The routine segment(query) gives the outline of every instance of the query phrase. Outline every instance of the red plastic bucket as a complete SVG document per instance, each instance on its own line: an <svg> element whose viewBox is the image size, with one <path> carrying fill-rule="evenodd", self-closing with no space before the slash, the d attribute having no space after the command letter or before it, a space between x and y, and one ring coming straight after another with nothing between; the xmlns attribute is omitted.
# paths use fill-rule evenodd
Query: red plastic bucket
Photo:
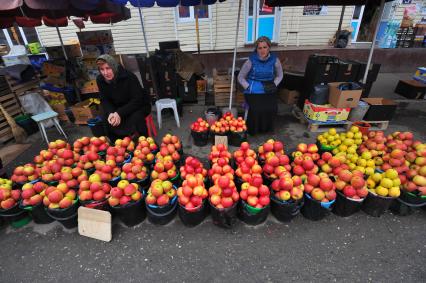
<svg viewBox="0 0 426 283"><path fill-rule="evenodd" d="M356 121L358 122L354 122L353 125L354 126L358 127L360 131L363 135L367 135L371 126L371 124L364 122Z"/></svg>

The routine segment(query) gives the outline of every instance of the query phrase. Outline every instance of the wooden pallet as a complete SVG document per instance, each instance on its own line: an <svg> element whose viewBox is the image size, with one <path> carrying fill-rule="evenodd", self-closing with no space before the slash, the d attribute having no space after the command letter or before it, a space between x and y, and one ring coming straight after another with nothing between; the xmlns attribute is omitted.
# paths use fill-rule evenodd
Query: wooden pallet
<svg viewBox="0 0 426 283"><path fill-rule="evenodd" d="M0 96L0 103L10 115L14 118L19 115L23 113L19 103L18 102L14 95L15 94L10 93L10 94L2 96ZM9 124L6 119L0 111L0 142L4 142L12 138L13 138L13 136L10 125Z"/></svg>
<svg viewBox="0 0 426 283"><path fill-rule="evenodd" d="M19 83L19 82L10 78L7 78L7 80L13 93L15 93L16 97L23 96L26 92L31 90L40 91L40 83L39 79L36 77L31 80L23 83Z"/></svg>
<svg viewBox="0 0 426 283"><path fill-rule="evenodd" d="M376 131L380 130L383 131L387 129L389 125L389 121L360 121L363 122L368 123L372 126L368 129L372 131ZM346 129L350 129L354 122L348 122L347 126L346 124Z"/></svg>
<svg viewBox="0 0 426 283"><path fill-rule="evenodd" d="M315 121L308 119L303 115L304 119L308 124L307 128L309 132L325 132L329 130L331 128L335 128L337 132L338 131L346 131L348 124L351 125L352 123L348 121L330 122L321 122Z"/></svg>

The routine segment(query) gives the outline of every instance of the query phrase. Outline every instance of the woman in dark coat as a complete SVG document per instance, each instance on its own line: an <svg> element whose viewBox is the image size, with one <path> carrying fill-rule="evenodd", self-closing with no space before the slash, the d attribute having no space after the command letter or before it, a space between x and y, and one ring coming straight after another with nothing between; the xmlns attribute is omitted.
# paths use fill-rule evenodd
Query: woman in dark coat
<svg viewBox="0 0 426 283"><path fill-rule="evenodd" d="M108 55L101 55L96 60L100 73L97 78L97 84L99 89L102 109L103 109L104 118L109 138L113 142L118 138L122 138L126 136L132 136L147 135L147 128L145 119L151 112L151 102L150 97L147 93L141 86L136 76L131 72L125 69L116 62L114 58Z"/></svg>
<svg viewBox="0 0 426 283"><path fill-rule="evenodd" d="M244 89L245 100L249 106L247 122L247 126L249 134L254 135L258 133L263 133L273 131L274 127L274 122L277 112L277 99L276 90L283 77L283 72L281 64L279 60L274 54L270 53L271 42L268 37L262 36L255 43L256 49L242 67L237 79Z"/></svg>

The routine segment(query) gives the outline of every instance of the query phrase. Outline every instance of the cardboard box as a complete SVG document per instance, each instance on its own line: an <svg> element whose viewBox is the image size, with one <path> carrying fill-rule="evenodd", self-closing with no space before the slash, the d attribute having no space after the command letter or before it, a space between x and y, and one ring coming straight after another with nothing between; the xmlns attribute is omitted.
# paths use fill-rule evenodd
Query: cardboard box
<svg viewBox="0 0 426 283"><path fill-rule="evenodd" d="M329 101L334 107L339 108L352 108L357 107L362 94L362 89L356 90L342 90L338 89L338 86L343 83L341 82L335 82L327 84L329 85Z"/></svg>
<svg viewBox="0 0 426 283"><path fill-rule="evenodd" d="M75 118L75 124L87 124L87 120L94 118L100 114L100 107L99 105L94 103L89 99L78 103L71 107L72 112Z"/></svg>
<svg viewBox="0 0 426 283"><path fill-rule="evenodd" d="M67 115L66 114L65 110L66 108L64 104L52 104L54 105L50 105L53 111L57 112L58 114L58 119L62 121L69 121L69 119Z"/></svg>
<svg viewBox="0 0 426 283"><path fill-rule="evenodd" d="M400 80L397 85L394 92L400 95L410 99L422 99L425 97L426 91L426 84L416 80Z"/></svg>
<svg viewBox="0 0 426 283"><path fill-rule="evenodd" d="M334 108L330 105L316 105L309 102L309 100L306 100L304 105L303 112L306 117L311 120L322 122L336 122L343 121L347 120L350 112L350 108Z"/></svg>
<svg viewBox="0 0 426 283"><path fill-rule="evenodd" d="M390 121L393 117L397 107L397 103L394 101L389 99L379 98L363 98L362 100L370 105L369 109L365 115L363 120L370 121Z"/></svg>
<svg viewBox="0 0 426 283"><path fill-rule="evenodd" d="M65 58L64 55L63 50L61 46L53 46L49 47L45 47L46 51L49 56L49 59L61 59ZM79 44L72 44L68 45L64 45L68 58L82 57L82 54Z"/></svg>
<svg viewBox="0 0 426 283"><path fill-rule="evenodd" d="M278 95L281 100L286 104L292 105L297 103L298 100L300 95L300 92L296 90L282 89L281 88L278 92Z"/></svg>
<svg viewBox="0 0 426 283"><path fill-rule="evenodd" d="M91 93L95 93L99 92L99 90L97 85L96 80L92 80L85 82L81 88L80 87L80 92L83 94Z"/></svg>

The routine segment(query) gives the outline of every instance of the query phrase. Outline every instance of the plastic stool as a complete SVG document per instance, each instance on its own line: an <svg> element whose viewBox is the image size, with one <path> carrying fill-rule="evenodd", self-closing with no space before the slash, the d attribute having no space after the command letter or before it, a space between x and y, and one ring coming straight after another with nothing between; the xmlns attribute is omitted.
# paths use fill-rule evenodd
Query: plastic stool
<svg viewBox="0 0 426 283"><path fill-rule="evenodd" d="M152 114L149 114L145 119L148 132L148 136L153 137L157 136L157 131L154 123Z"/></svg>
<svg viewBox="0 0 426 283"><path fill-rule="evenodd" d="M60 125L58 119L57 120L58 115L59 114L53 111L49 111L42 113L38 114L31 117L37 124L39 128L42 135L42 137L47 144L49 144L49 143L44 126L43 122L50 120L52 120L55 126L59 132L61 134L68 140L67 136Z"/></svg>
<svg viewBox="0 0 426 283"><path fill-rule="evenodd" d="M168 98L164 98L166 99L160 99L156 101L157 117L157 118L160 130L161 128L162 121L161 118L161 111L164 109L170 108L173 109L175 119L178 127L180 127L179 115L178 114L176 100Z"/></svg>

